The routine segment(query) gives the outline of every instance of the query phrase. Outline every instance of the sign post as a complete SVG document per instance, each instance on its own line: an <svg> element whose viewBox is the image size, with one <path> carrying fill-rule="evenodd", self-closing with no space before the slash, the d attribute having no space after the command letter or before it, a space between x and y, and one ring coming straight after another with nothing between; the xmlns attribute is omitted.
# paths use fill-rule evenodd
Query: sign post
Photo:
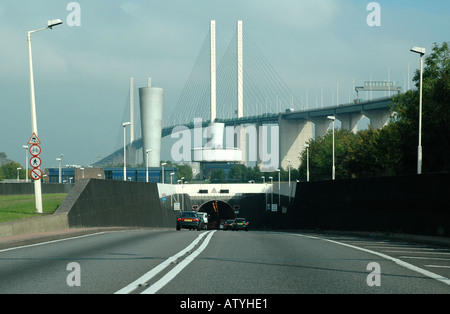
<svg viewBox="0 0 450 314"><path fill-rule="evenodd" d="M32 145L29 150L30 154L33 156L30 160L30 164L33 169L31 172L31 177L34 181L35 193L35 198L36 212L42 214L43 212L42 200L41 179L43 175L42 171L40 168L42 161L39 156L41 152L41 147L39 146L41 143L35 131L33 133L28 142L28 144Z"/></svg>

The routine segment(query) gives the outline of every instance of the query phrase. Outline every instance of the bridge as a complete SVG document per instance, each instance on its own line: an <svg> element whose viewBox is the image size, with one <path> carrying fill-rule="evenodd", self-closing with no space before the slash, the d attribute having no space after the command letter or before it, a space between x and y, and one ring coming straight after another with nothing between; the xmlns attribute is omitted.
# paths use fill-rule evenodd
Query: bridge
<svg viewBox="0 0 450 314"><path fill-rule="evenodd" d="M370 119L370 125L374 128L381 128L387 124L392 114L392 103L391 92L400 92L400 88L395 86L392 82L365 82L364 87L355 87L355 92L366 91L374 92L381 91L390 92L384 97L363 101L358 98L350 103L331 105L323 104L314 108L295 97L281 78L271 66L243 28L242 21L238 21L236 33L228 45L220 41L221 36L216 36L215 21L211 21L210 29L184 88L169 118L162 118L162 95L154 107L161 106L154 112L146 113L156 109L143 109L152 88L150 82L147 88L140 88L141 119L142 137L134 140L134 124L132 128L129 144L126 144L127 159L132 165L138 156L143 156L141 160L145 160L145 151L152 147L151 157L154 167L160 164L160 146L161 138L173 135L182 130L194 130L199 127L203 129L210 127L218 128L219 140L214 140L213 149L222 149L224 153L217 151L213 158L219 158L230 149L238 149L239 153L233 160L238 163L247 164L250 158L264 171L271 171L281 167L285 169L290 165L296 168L300 166L299 154L304 150L304 144L312 138L324 135L330 128L330 121L327 117L333 114L341 123L341 127L356 133L358 129L358 122L364 117ZM99 167L123 163L124 148L122 146L92 166ZM234 128L234 135L238 140L227 138L226 143L232 142L231 147L223 144L223 128ZM134 106L133 91L134 87L130 83L130 121L134 121ZM278 156L273 156L269 167L264 162L270 158L263 154L268 151L268 141ZM159 137L159 142L151 145L145 142L147 137ZM203 161L203 155L197 160L195 154L189 154L191 159L182 161ZM273 132L267 131L267 126L275 127ZM200 149L194 143L191 148ZM273 133L269 140L268 133ZM149 125L145 131L145 124Z"/></svg>
<svg viewBox="0 0 450 314"><path fill-rule="evenodd" d="M239 118L221 119L219 118L214 121L224 123L226 127L230 126L249 125L261 126L270 124L279 126L279 154L281 163L281 167L286 168L289 160L294 168L300 166L298 158L304 148L304 145L309 139L324 135L330 128L330 120L326 117L332 115L340 121L343 129L349 130L355 133L358 131L358 123L362 118L366 117L370 119L370 125L374 128L381 128L387 124L392 114L392 107L393 103L391 97L385 97L367 101L361 102L354 104L344 104L337 106L330 106L317 109L290 111L276 114L272 113ZM121 163L123 162L123 146L106 157L100 160L93 165L96 167ZM185 127L191 130L195 127L194 121L182 124L170 126L162 127L161 137L170 136L177 127ZM135 140L127 146L127 154L135 154L143 149L143 139L141 138ZM201 127L206 128L211 122L210 120L202 121Z"/></svg>

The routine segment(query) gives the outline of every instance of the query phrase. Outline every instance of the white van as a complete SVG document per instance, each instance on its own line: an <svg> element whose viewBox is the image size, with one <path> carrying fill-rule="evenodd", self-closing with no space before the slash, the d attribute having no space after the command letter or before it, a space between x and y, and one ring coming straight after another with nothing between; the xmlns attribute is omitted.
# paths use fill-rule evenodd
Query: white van
<svg viewBox="0 0 450 314"><path fill-rule="evenodd" d="M203 221L203 228L206 229L207 229L208 221L208 214L205 212L197 212L197 214Z"/></svg>

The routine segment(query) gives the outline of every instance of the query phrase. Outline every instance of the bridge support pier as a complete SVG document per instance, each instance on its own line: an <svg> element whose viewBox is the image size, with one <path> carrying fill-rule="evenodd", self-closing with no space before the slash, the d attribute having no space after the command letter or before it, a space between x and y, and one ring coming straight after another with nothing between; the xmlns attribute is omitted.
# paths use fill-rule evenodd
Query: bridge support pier
<svg viewBox="0 0 450 314"><path fill-rule="evenodd" d="M324 117L317 117L319 118L314 118L313 123L314 121L315 129L315 138L319 137L320 136L324 136L329 129L330 131L330 125L331 121L328 118Z"/></svg>
<svg viewBox="0 0 450 314"><path fill-rule="evenodd" d="M279 117L279 142L280 164L283 169L287 169L289 164L289 160L292 167L297 169L300 165L300 155L304 149L304 145L313 137L313 122L306 120L286 120Z"/></svg>
<svg viewBox="0 0 450 314"><path fill-rule="evenodd" d="M368 117L370 120L370 125L375 129L380 129L387 125L391 116L391 112L386 110L373 110L369 112L365 112L364 115Z"/></svg>
<svg viewBox="0 0 450 314"><path fill-rule="evenodd" d="M364 117L364 114L360 113L348 113L344 114L341 114L336 117L342 122L342 127L343 129L351 131L352 133L356 134L358 130L358 126L357 125L360 120Z"/></svg>

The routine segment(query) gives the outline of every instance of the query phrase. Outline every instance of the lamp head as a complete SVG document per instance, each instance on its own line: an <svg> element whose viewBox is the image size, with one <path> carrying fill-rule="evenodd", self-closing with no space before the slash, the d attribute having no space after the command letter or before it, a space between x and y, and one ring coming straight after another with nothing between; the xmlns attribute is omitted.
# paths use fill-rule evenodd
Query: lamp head
<svg viewBox="0 0 450 314"><path fill-rule="evenodd" d="M426 48L418 47L414 46L416 47L411 48L410 51L416 53L420 54L422 57L426 52Z"/></svg>
<svg viewBox="0 0 450 314"><path fill-rule="evenodd" d="M48 28L52 29L55 26L63 24L62 20L60 19L55 19L51 20L48 20Z"/></svg>

